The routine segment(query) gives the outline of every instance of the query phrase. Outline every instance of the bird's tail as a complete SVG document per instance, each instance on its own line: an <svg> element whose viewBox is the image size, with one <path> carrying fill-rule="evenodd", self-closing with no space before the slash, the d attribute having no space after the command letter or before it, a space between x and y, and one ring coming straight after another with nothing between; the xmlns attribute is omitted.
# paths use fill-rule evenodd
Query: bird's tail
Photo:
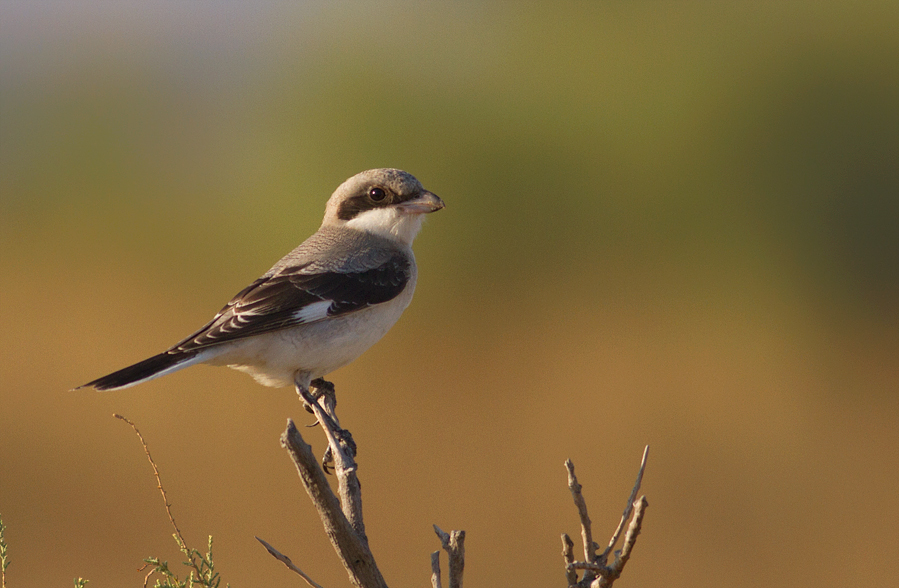
<svg viewBox="0 0 899 588"><path fill-rule="evenodd" d="M77 388L92 387L100 391L123 389L179 370L202 361L199 352L165 352L92 381Z"/></svg>

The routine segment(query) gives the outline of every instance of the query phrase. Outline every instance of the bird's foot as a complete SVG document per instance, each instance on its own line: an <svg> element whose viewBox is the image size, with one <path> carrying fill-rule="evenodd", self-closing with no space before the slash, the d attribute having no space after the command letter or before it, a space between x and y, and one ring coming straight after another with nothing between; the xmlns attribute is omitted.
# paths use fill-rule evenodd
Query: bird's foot
<svg viewBox="0 0 899 588"><path fill-rule="evenodd" d="M319 403L336 420L334 413L336 406L336 391L333 383L327 381L322 378L312 380L305 394L298 387L297 391L303 404L305 410L311 414L315 413L307 397L311 398L312 401ZM324 402L318 401L324 397Z"/></svg>
<svg viewBox="0 0 899 588"><path fill-rule="evenodd" d="M315 424L310 426L322 425L325 429L329 440L329 445L324 454L321 463L325 472L332 473L334 469L334 455L335 447L351 459L356 456L356 445L349 431L340 427L339 421L336 415L336 396L334 384L321 378L319 378L310 382L307 388L297 381L297 391L307 411L316 415L317 420Z"/></svg>
<svg viewBox="0 0 899 588"><path fill-rule="evenodd" d="M349 430L345 429L337 429L334 433L335 438L342 450L348 454L351 458L355 458L357 449L356 445ZM334 467L334 456L331 444L329 444L322 458L322 466L325 472L329 474L333 473Z"/></svg>

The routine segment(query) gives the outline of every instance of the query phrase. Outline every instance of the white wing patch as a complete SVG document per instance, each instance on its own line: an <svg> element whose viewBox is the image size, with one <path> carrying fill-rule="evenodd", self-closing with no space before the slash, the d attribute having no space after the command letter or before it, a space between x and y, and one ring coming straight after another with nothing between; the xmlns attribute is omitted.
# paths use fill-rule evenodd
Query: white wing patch
<svg viewBox="0 0 899 588"><path fill-rule="evenodd" d="M308 323L324 319L328 317L328 310L332 302L327 300L320 301L308 304L293 313L293 316L302 323Z"/></svg>

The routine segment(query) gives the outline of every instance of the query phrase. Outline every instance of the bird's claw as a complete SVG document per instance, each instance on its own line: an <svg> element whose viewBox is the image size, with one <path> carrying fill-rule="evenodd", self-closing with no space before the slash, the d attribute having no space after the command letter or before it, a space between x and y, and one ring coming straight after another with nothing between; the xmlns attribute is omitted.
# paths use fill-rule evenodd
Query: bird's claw
<svg viewBox="0 0 899 588"><path fill-rule="evenodd" d="M345 429L339 429L335 431L336 439L341 448L349 454L352 459L356 457L357 447L349 430ZM330 444L326 450L322 458L322 466L325 472L329 474L333 473L334 469L334 453Z"/></svg>

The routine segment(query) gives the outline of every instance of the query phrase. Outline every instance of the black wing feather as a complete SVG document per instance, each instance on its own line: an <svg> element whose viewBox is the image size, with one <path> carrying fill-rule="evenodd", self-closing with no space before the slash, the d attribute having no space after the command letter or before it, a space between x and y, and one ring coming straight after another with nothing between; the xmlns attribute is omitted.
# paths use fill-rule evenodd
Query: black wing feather
<svg viewBox="0 0 899 588"><path fill-rule="evenodd" d="M261 278L242 291L229 302L210 323L171 349L183 352L305 323L296 314L308 304L330 300L327 316L337 316L391 300L401 293L411 277L411 260L398 252L378 267L358 272L336 272L306 273L308 265L286 268L271 276Z"/></svg>

